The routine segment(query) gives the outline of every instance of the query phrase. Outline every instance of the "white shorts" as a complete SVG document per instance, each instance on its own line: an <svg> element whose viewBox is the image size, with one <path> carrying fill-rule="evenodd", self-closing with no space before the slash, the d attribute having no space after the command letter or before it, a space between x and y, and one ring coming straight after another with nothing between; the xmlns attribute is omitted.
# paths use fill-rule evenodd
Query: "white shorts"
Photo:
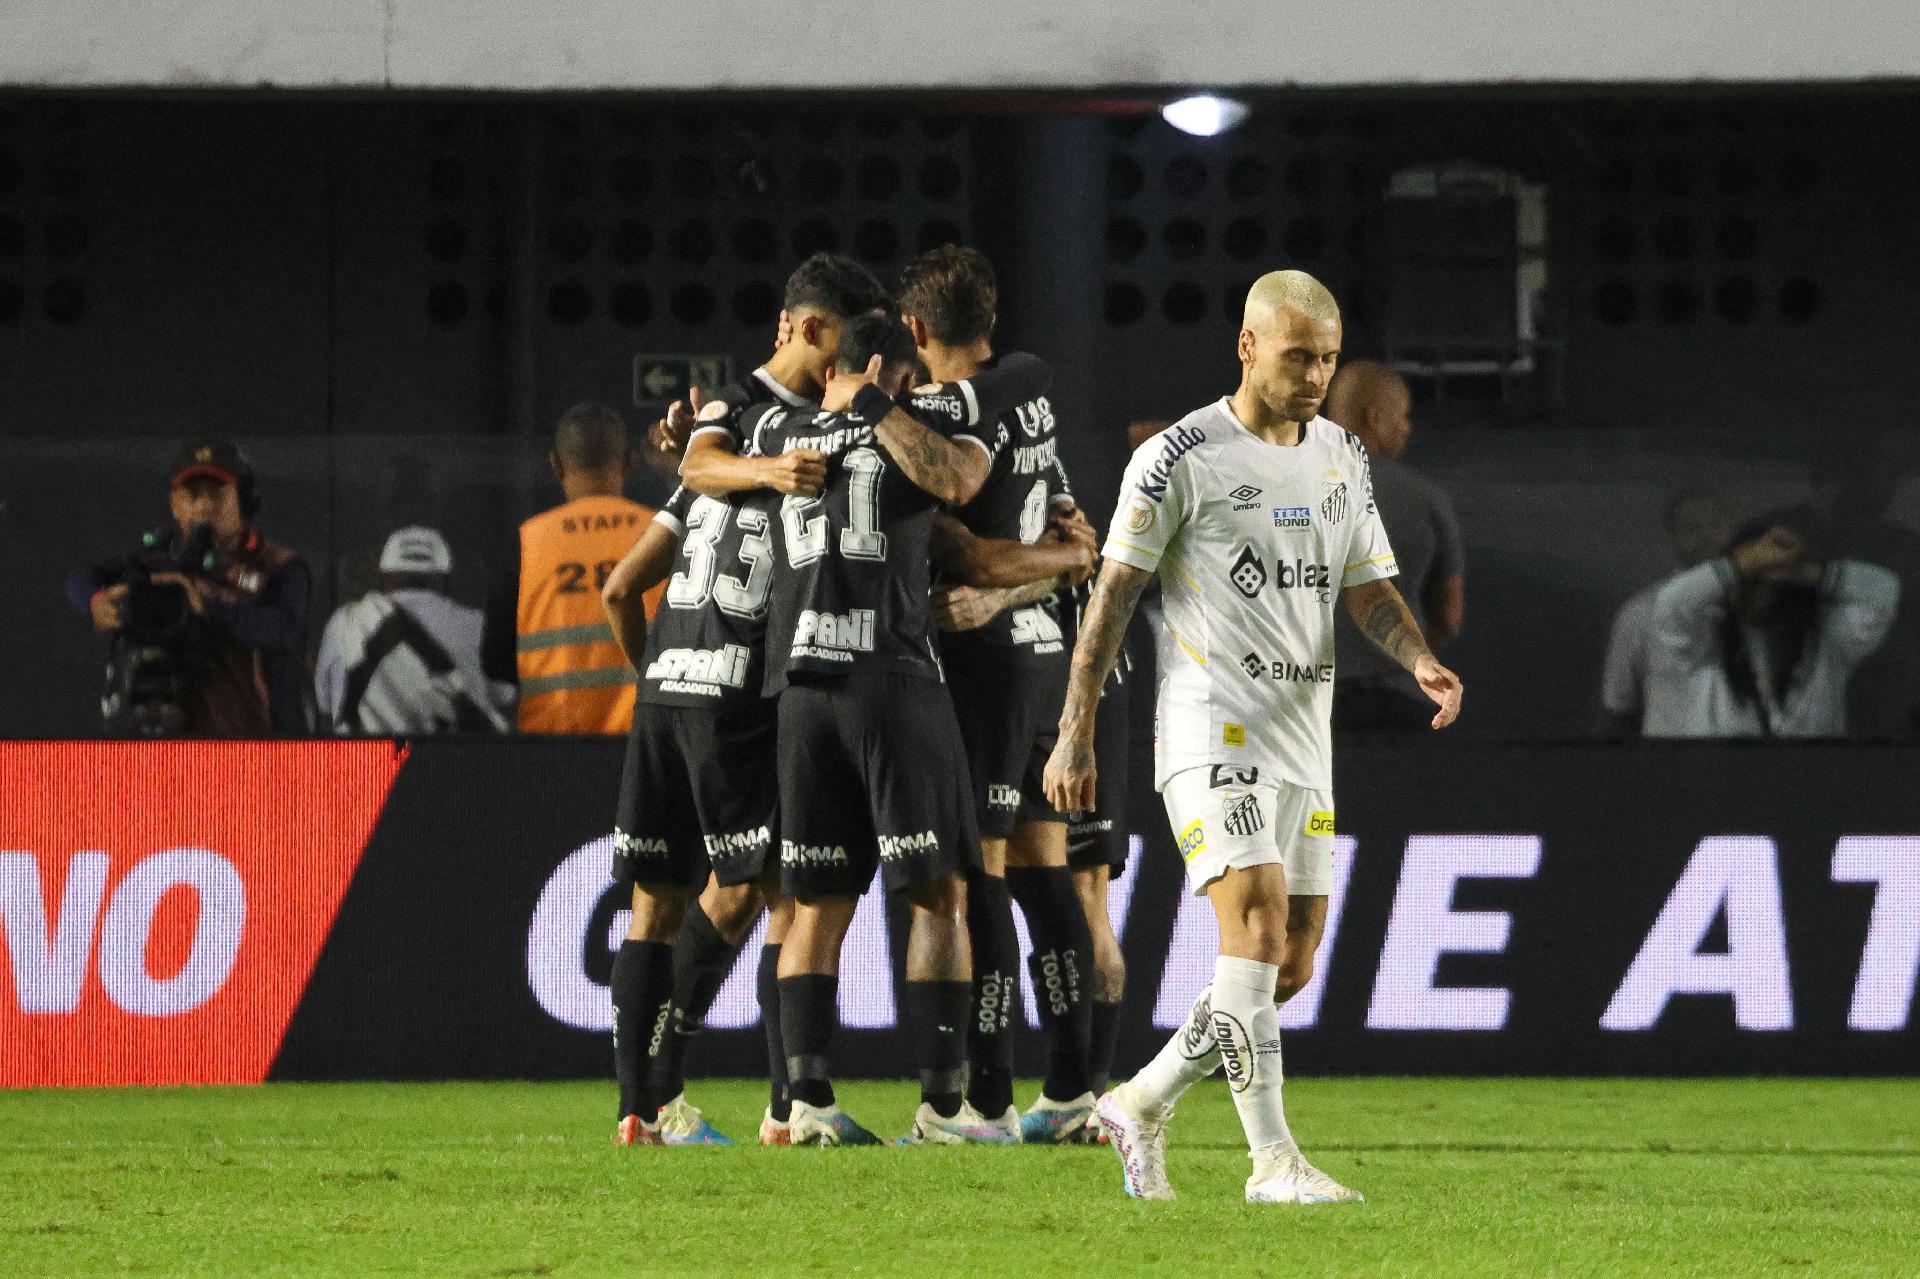
<svg viewBox="0 0 1920 1279"><path fill-rule="evenodd" d="M1331 791L1307 790L1280 779L1260 776L1257 770L1245 765L1220 764L1184 769L1169 778L1162 792L1170 824L1195 896L1230 869L1275 864L1283 866L1289 895L1326 896L1331 891L1334 838L1334 805Z"/></svg>

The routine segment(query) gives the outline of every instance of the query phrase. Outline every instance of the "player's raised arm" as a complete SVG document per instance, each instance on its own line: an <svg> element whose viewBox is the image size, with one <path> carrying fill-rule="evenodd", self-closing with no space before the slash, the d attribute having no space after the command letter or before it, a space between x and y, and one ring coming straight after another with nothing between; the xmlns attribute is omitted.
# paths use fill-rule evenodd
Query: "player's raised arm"
<svg viewBox="0 0 1920 1279"><path fill-rule="evenodd" d="M835 374L865 380L851 406L856 414L875 423L875 438L915 485L951 506L965 505L978 492L988 477L992 461L986 444L971 436L948 438L928 428L903 409L874 381L881 373L881 356L875 355L864 373Z"/></svg>
<svg viewBox="0 0 1920 1279"><path fill-rule="evenodd" d="M1011 539L978 537L952 516L937 514L932 528L931 555L933 566L943 578L970 586L1002 588L1033 588L1032 600L1052 593L1063 574L1086 574L1095 560L1095 545L1089 525L1084 533L1049 530L1031 544Z"/></svg>
<svg viewBox="0 0 1920 1279"><path fill-rule="evenodd" d="M1342 602L1352 620L1370 641L1412 674L1425 693L1439 708L1432 722L1433 729L1445 728L1459 716L1463 687L1459 677L1436 660L1404 600L1389 579L1383 578L1346 587L1342 592Z"/></svg>
<svg viewBox="0 0 1920 1279"><path fill-rule="evenodd" d="M717 419L711 419L690 438L680 470L681 482L698 494L722 500L734 493L760 488L803 497L816 497L825 481L826 455L815 450L797 449L774 456L743 456L735 429L720 425Z"/></svg>
<svg viewBox="0 0 1920 1279"><path fill-rule="evenodd" d="M1095 788L1094 729L1101 688L1122 647L1128 623L1153 573L1110 557L1103 561L1073 654L1067 693L1059 724L1059 738L1046 766L1043 785L1048 800L1061 812L1084 812L1094 808Z"/></svg>

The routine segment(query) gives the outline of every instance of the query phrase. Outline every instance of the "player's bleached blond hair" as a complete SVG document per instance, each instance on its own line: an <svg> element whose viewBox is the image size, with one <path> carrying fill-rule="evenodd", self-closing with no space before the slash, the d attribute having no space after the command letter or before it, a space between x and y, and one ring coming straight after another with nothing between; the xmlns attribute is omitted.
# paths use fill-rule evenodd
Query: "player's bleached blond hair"
<svg viewBox="0 0 1920 1279"><path fill-rule="evenodd" d="M1339 319L1339 308L1331 292L1309 273L1296 270L1281 270L1268 273L1257 280L1248 292L1243 311L1243 329L1260 331L1270 327L1281 310L1291 308L1314 322Z"/></svg>

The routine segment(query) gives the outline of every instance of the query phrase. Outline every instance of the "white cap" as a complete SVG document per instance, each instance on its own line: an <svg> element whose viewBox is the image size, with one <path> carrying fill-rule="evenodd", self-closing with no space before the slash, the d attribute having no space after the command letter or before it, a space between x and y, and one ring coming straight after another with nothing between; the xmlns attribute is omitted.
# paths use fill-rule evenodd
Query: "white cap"
<svg viewBox="0 0 1920 1279"><path fill-rule="evenodd" d="M412 526L395 531L386 541L379 562L380 572L399 573L448 574L451 570L451 552L446 540L438 531L423 526Z"/></svg>

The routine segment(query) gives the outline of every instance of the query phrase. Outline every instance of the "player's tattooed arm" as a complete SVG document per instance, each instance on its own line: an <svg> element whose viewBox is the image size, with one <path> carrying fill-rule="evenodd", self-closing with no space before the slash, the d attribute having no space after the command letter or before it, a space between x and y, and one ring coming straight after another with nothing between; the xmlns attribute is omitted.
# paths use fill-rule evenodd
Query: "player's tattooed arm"
<svg viewBox="0 0 1920 1279"><path fill-rule="evenodd" d="M1154 573L1108 558L1103 563L1082 621L1072 660L1066 698L1059 723L1059 738L1045 769L1043 788L1050 802L1061 812L1083 812L1093 809L1096 775L1093 747L1095 718L1103 685L1122 648L1129 620Z"/></svg>
<svg viewBox="0 0 1920 1279"><path fill-rule="evenodd" d="M1084 533L1066 528L1057 531L1051 528L1031 544L1012 539L978 537L953 517L942 512L935 517L930 547L932 564L942 578L969 586L1001 588L1040 588L1037 595L1024 595L1022 603L1051 594L1065 574L1083 574L1094 562L1095 545L1089 525Z"/></svg>
<svg viewBox="0 0 1920 1279"><path fill-rule="evenodd" d="M1459 677L1437 661L1400 594L1389 579L1380 579L1343 589L1342 605L1365 636L1411 674L1438 708L1431 725L1437 729L1452 723L1459 713L1463 687Z"/></svg>
<svg viewBox="0 0 1920 1279"><path fill-rule="evenodd" d="M646 635L645 594L669 576L680 545L680 538L665 521L656 519L644 529L639 539L610 574L602 591L602 603L616 639L635 671L643 669Z"/></svg>
<svg viewBox="0 0 1920 1279"><path fill-rule="evenodd" d="M987 479L990 463L986 450L965 439L950 439L926 427L901 408L895 407L875 427L875 438L915 485L951 506L963 505L974 497Z"/></svg>

